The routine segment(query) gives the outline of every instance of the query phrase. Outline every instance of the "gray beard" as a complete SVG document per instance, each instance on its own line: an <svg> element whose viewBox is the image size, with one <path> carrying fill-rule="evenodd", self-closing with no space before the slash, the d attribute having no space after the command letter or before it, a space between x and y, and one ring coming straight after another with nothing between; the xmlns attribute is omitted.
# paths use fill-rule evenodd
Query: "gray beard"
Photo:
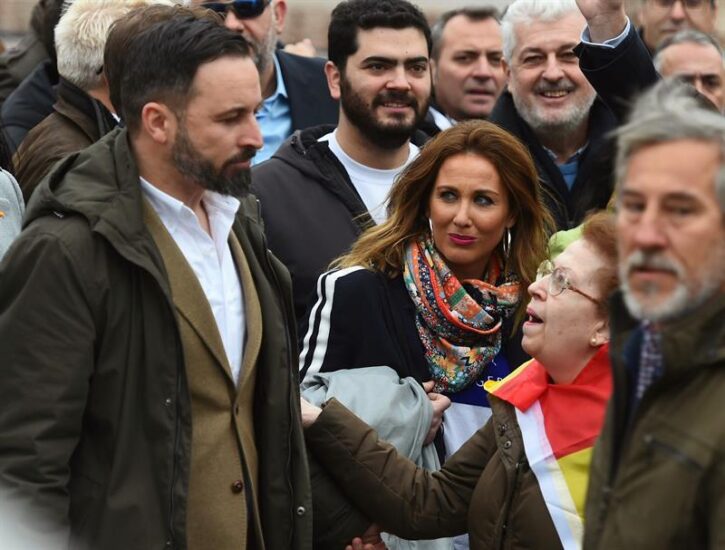
<svg viewBox="0 0 725 550"><path fill-rule="evenodd" d="M531 108L519 100L516 96L512 94L514 104L519 115L532 129L537 136L545 136L547 141L567 138L570 134L574 132L588 119L590 110L597 95L593 94L590 101L583 105L576 108L567 119L553 122L544 120L538 116L535 108Z"/></svg>

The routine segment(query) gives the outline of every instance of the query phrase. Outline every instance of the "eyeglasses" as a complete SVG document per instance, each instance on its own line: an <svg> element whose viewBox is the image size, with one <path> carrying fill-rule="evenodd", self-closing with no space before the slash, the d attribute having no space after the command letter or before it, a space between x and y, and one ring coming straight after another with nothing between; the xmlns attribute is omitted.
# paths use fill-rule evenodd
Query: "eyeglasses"
<svg viewBox="0 0 725 550"><path fill-rule="evenodd" d="M714 6L714 0L679 0L682 4L685 9L692 10L697 10L703 8L705 5L710 4ZM653 0L653 3L662 8L670 9L677 0Z"/></svg>
<svg viewBox="0 0 725 550"><path fill-rule="evenodd" d="M262 14L269 4L271 0L233 0L226 2L203 2L201 6L212 10L223 15L227 13L230 8L238 19L248 19L257 17Z"/></svg>
<svg viewBox="0 0 725 550"><path fill-rule="evenodd" d="M565 270L561 268L556 268L550 260L546 260L538 267L535 280L539 281L549 275L549 280L548 293L553 296L558 296L565 290L570 290L586 298L596 304L600 306L600 301L573 286L569 280Z"/></svg>

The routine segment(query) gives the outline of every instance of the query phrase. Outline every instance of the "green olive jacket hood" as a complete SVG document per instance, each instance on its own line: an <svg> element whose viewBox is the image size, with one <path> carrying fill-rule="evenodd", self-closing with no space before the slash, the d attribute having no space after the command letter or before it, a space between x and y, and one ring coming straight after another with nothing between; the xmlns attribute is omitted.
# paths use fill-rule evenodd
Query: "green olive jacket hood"
<svg viewBox="0 0 725 550"><path fill-rule="evenodd" d="M0 266L0 336L3 358L0 362L0 489L15 509L26 511L38 544L27 547L114 549L186 549L186 503L191 446L191 408L181 343L163 260L143 222L139 176L125 130L116 130L89 148L62 161L37 189L26 214L25 228ZM233 228L248 261L263 311L263 339L258 360L254 402L255 437L259 458L258 499L265 549L311 549L312 525L309 476L300 423L294 327L289 277L283 266L267 251L254 197L244 197Z"/></svg>

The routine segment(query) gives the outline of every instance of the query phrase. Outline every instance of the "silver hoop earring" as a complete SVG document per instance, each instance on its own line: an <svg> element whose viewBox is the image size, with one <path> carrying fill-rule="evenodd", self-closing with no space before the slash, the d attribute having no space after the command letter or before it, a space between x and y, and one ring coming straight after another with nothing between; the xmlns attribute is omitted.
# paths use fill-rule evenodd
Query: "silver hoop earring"
<svg viewBox="0 0 725 550"><path fill-rule="evenodd" d="M508 260L510 254L511 248L512 237L510 228L507 227L505 231L502 243L503 252L505 260Z"/></svg>
<svg viewBox="0 0 725 550"><path fill-rule="evenodd" d="M431 235L433 232L433 223L431 218L428 218L428 222Z"/></svg>

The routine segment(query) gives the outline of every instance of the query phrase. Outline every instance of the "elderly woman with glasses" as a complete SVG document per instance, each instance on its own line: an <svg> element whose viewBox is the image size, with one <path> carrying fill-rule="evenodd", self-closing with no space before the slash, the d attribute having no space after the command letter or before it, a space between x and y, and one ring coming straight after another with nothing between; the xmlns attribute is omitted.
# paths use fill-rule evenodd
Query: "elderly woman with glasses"
<svg viewBox="0 0 725 550"><path fill-rule="evenodd" d="M491 420L447 460L440 472L429 472L417 467L377 438L375 432L333 399L321 409L302 402L308 447L358 508L383 531L410 539L435 538L469 532L471 549L508 548L570 549L580 547L583 528L582 514L592 446L601 428L606 404L611 392L611 377L608 356L608 327L607 296L617 285L615 234L609 214L599 212L584 224L581 238L568 246L558 257L541 265L536 280L527 287L530 298L523 327L523 347L533 358L503 380L486 382L493 414ZM379 547L356 538L348 548L359 550Z"/></svg>

